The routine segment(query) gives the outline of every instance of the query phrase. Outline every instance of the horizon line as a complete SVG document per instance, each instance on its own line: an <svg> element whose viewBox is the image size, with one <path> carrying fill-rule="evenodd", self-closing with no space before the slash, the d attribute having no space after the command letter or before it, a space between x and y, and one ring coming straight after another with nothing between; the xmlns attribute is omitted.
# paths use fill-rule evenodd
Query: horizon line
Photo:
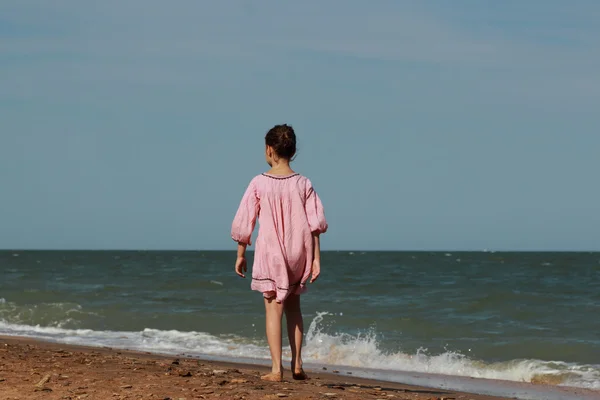
<svg viewBox="0 0 600 400"><path fill-rule="evenodd" d="M354 253L358 252L363 253L386 252L411 253L421 253L425 252L438 253L537 253L600 253L600 249L594 250L556 249L551 250L529 249L522 249L520 250L510 249L435 249L372 249L368 250L364 249L321 249L321 252L343 252ZM230 249L152 249L130 248L96 248L98 249L89 248L0 248L0 252L39 252L43 251L70 252L165 252L236 252L236 248ZM247 248L247 252L254 252L254 249Z"/></svg>

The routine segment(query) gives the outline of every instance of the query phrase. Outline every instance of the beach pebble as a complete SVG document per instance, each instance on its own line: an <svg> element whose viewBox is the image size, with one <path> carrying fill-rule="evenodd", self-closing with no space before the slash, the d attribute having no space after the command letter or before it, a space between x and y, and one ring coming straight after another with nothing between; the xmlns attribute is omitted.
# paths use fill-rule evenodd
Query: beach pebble
<svg viewBox="0 0 600 400"><path fill-rule="evenodd" d="M227 373L227 371L223 370L214 370L211 372L215 375L222 375Z"/></svg>
<svg viewBox="0 0 600 400"><path fill-rule="evenodd" d="M322 393L323 396L331 398L336 397L337 397L337 394L335 393Z"/></svg>
<svg viewBox="0 0 600 400"><path fill-rule="evenodd" d="M36 385L39 389L40 388L44 385L49 381L51 376L50 374L46 374Z"/></svg>

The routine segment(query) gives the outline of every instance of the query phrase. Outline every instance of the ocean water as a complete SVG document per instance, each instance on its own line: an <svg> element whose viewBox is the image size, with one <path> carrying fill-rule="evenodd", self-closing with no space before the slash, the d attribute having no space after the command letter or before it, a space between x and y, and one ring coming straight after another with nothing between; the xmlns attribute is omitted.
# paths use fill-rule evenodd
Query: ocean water
<svg viewBox="0 0 600 400"><path fill-rule="evenodd" d="M521 382L538 382L600 390L600 253L524 253L356 252L323 252L321 277L302 298L306 330L304 361L312 366L349 367L365 371L420 372L462 377L487 378ZM265 362L270 358L264 334L264 311L261 295L249 289L250 280L237 277L233 271L235 252L59 251L1 251L0 256L0 335L20 335L67 343L117 347L165 353Z"/></svg>

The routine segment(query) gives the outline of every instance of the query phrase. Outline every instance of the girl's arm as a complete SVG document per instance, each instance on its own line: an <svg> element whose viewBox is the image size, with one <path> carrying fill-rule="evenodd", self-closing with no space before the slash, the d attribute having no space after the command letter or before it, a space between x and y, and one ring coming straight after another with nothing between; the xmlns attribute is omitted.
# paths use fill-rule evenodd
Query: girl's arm
<svg viewBox="0 0 600 400"><path fill-rule="evenodd" d="M320 261L320 234L318 233L313 233L312 238L313 236L313 261L315 260Z"/></svg>
<svg viewBox="0 0 600 400"><path fill-rule="evenodd" d="M312 238L313 236L313 259L311 267L311 276L310 283L313 283L319 276L321 271L320 262L320 238L319 233L314 232Z"/></svg>
<svg viewBox="0 0 600 400"><path fill-rule="evenodd" d="M245 253L247 245L244 243L238 242L237 251L237 258L245 258Z"/></svg>
<svg viewBox="0 0 600 400"><path fill-rule="evenodd" d="M245 254L246 246L248 246L244 243L238 242L237 257L235 265L235 268L236 274L243 278L245 278L245 274L247 271L247 262L245 258Z"/></svg>
<svg viewBox="0 0 600 400"><path fill-rule="evenodd" d="M251 245L251 239L260 208L259 199L258 199L254 180L252 180L249 185L244 194L232 223L231 232L231 236L234 241Z"/></svg>

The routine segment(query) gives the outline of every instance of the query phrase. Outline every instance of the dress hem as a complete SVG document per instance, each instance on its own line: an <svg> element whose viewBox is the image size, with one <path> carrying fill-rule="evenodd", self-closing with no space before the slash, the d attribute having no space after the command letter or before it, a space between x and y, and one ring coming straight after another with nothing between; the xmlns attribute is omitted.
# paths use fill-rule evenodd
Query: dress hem
<svg viewBox="0 0 600 400"><path fill-rule="evenodd" d="M258 291L264 294L269 293L276 293L276 298L278 301L282 301L290 295L292 294L299 295L305 293L307 289L305 282L299 282L289 286L291 287L286 288L278 286L275 281L269 278L252 278L251 289L255 291Z"/></svg>

